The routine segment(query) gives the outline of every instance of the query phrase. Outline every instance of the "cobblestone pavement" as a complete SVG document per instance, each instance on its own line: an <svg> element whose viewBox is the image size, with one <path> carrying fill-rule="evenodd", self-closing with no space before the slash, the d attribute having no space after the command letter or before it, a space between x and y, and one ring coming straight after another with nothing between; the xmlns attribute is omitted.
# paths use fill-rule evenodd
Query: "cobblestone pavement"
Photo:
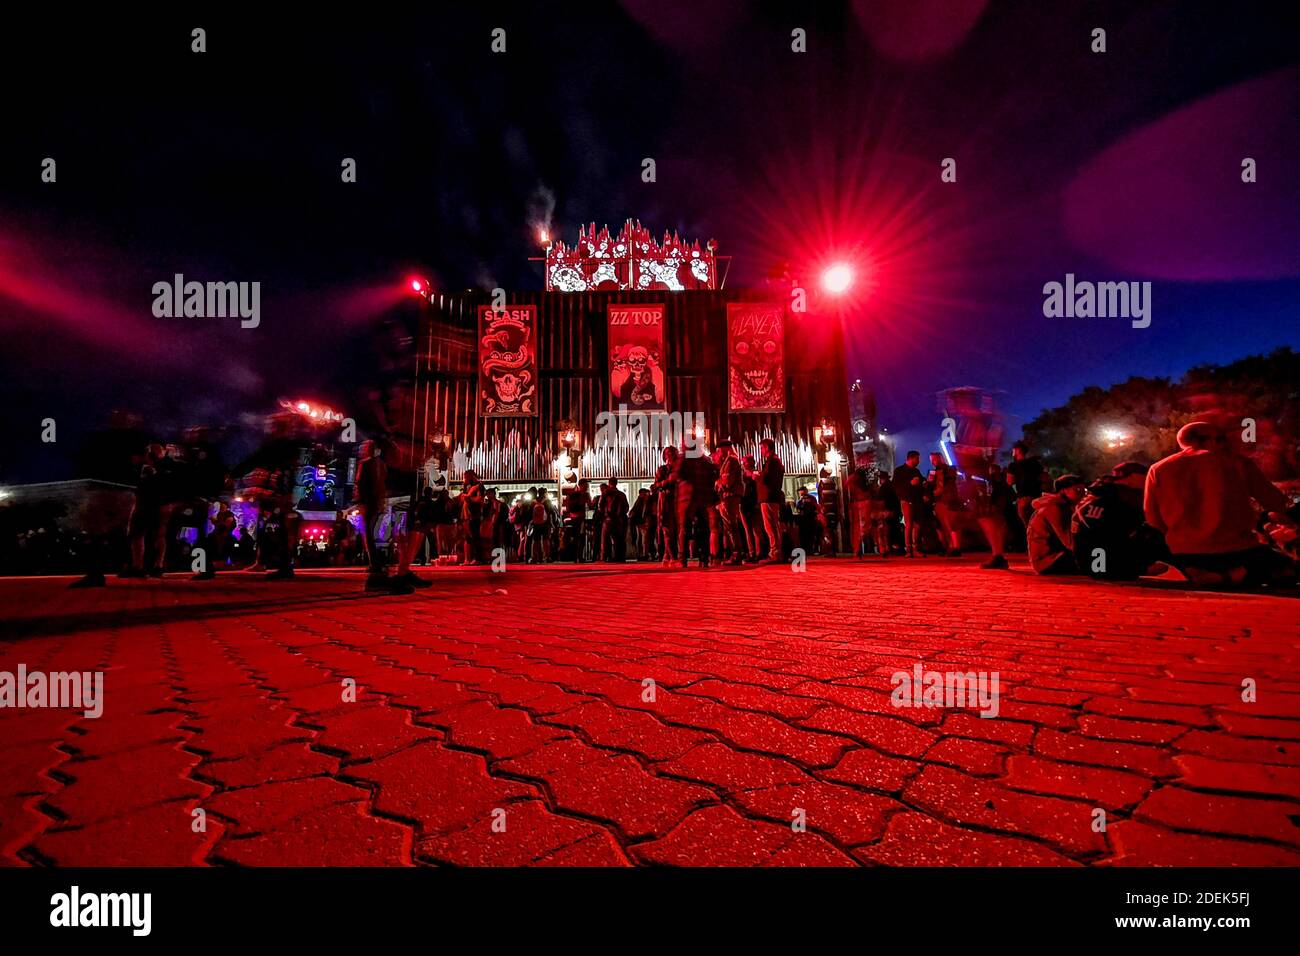
<svg viewBox="0 0 1300 956"><path fill-rule="evenodd" d="M1295 599L1039 579L1024 571L982 572L972 560L810 563L802 575L782 566L683 573L645 567L425 570L435 586L410 597L363 596L358 574L315 573L277 584L234 572L215 581L113 581L102 591L67 591L65 579L0 580L0 672L103 670L106 706L98 720L69 709L0 709L0 862L10 865L518 865L935 865L1300 865L1300 637ZM920 663L925 671L999 672L998 716L967 709L894 707L891 675ZM1255 682L1257 700L1243 701L1244 680Z"/></svg>

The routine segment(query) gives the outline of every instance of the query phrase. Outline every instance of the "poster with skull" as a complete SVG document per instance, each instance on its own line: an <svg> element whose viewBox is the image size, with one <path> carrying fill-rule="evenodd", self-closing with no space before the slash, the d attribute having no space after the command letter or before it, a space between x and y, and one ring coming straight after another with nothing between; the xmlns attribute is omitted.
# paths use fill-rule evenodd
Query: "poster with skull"
<svg viewBox="0 0 1300 956"><path fill-rule="evenodd" d="M784 309L779 303L728 303L728 347L729 411L734 412L783 412L785 408L785 370Z"/></svg>
<svg viewBox="0 0 1300 956"><path fill-rule="evenodd" d="M516 417L537 415L537 364L536 341L537 315L535 305L507 306L499 311L485 305L479 307L479 385L481 413L484 417Z"/></svg>
<svg viewBox="0 0 1300 956"><path fill-rule="evenodd" d="M664 304L611 304L608 309L609 353L611 408L616 410L623 406L630 411L662 411L667 409L666 378L664 367Z"/></svg>

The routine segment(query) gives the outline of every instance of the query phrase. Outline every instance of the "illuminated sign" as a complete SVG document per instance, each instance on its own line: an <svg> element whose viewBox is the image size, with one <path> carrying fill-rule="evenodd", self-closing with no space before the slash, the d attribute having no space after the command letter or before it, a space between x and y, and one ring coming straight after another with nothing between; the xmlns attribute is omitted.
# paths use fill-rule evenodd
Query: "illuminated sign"
<svg viewBox="0 0 1300 956"><path fill-rule="evenodd" d="M594 223L580 231L578 242L572 248L558 241L548 245L546 257L546 287L548 291L572 292L629 290L642 291L662 290L713 289L717 287L716 243L709 242L702 249L698 241L688 243L675 233L658 242L638 221L628 220L617 235L612 235L607 226L597 232Z"/></svg>

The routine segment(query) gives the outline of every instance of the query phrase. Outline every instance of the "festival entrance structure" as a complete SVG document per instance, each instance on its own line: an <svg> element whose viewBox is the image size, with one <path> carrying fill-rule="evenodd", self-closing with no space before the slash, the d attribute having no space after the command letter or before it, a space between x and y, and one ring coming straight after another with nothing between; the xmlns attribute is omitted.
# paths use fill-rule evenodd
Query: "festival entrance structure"
<svg viewBox="0 0 1300 956"><path fill-rule="evenodd" d="M793 482L813 480L826 465L846 460L851 439L842 327L834 312L793 311L790 287L726 289L714 243L688 243L673 235L656 242L640 224L629 221L619 233L585 228L574 247L555 241L547 248L545 291L506 292L503 301L486 292L428 294L419 329L413 433L430 482L457 485L469 469L489 483L514 487L617 476L633 487L653 476L665 444L679 444L680 431L687 428L708 447L729 438L742 454L758 455L760 439L771 436Z"/></svg>

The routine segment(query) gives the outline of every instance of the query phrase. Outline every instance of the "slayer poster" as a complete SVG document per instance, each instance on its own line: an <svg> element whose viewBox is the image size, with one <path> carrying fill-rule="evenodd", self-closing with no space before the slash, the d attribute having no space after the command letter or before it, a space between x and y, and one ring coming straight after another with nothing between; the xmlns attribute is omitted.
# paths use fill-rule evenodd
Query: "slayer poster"
<svg viewBox="0 0 1300 956"><path fill-rule="evenodd" d="M785 362L784 309L779 303L728 303L728 349L729 411L734 412L783 412L785 408Z"/></svg>
<svg viewBox="0 0 1300 956"><path fill-rule="evenodd" d="M511 417L534 416L538 414L537 397L536 306L522 305L495 310L488 306L479 306L479 385L481 414L485 417Z"/></svg>
<svg viewBox="0 0 1300 956"><path fill-rule="evenodd" d="M666 379L664 369L664 304L655 304L611 304L608 308L608 328L611 406L615 410L625 406L628 411L666 411Z"/></svg>

